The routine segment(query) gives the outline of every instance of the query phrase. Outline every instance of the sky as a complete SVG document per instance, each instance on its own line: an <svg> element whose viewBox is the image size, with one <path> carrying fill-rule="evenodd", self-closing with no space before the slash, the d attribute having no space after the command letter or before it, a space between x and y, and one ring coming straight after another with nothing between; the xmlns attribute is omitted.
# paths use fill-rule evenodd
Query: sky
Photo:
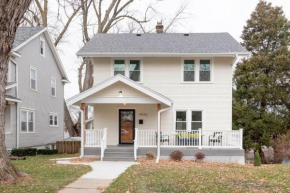
<svg viewBox="0 0 290 193"><path fill-rule="evenodd" d="M228 32L239 42L241 42L240 36L241 36L243 28L257 4L260 0L186 0L187 5L186 8L186 19L180 20L178 25L174 26L173 32L187 33L204 32ZM70 83L65 86L65 98L67 99L77 94L79 90L78 87L77 70L81 60L76 56L76 52L83 46L81 34L80 17L78 17L73 22L68 31L64 42L57 47L63 64L69 77ZM156 23L159 20L172 17L176 11L177 11L181 4L185 2L184 0L135 0L133 9L138 10L140 7L140 15L142 9L151 3L158 12L152 21ZM275 6L282 6L286 17L290 20L290 0L267 0Z"/></svg>

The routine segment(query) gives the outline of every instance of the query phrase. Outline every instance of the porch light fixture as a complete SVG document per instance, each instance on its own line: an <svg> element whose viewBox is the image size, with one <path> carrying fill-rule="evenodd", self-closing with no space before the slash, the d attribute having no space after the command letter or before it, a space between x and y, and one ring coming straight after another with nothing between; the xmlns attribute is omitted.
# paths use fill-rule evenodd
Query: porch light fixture
<svg viewBox="0 0 290 193"><path fill-rule="evenodd" d="M119 91L118 95L119 93L119 97L120 97L124 96L122 95L122 91Z"/></svg>

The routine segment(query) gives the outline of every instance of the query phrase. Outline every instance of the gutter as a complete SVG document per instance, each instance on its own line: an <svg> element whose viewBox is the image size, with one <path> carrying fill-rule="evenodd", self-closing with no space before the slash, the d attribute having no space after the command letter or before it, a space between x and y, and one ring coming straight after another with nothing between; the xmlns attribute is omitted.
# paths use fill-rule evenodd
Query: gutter
<svg viewBox="0 0 290 193"><path fill-rule="evenodd" d="M172 103L171 106L167 108L159 110L158 113L158 129L157 133L158 131L157 146L157 156L156 163L158 163L160 158L160 145L161 147L160 143L160 139L161 125L161 113L162 113L171 109L172 109Z"/></svg>

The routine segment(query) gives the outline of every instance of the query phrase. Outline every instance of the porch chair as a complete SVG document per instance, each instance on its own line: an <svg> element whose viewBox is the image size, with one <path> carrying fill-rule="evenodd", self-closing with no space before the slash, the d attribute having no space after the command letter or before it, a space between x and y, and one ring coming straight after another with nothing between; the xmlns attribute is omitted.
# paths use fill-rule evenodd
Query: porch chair
<svg viewBox="0 0 290 193"><path fill-rule="evenodd" d="M169 135L163 135L162 131L161 133L160 131L160 142L165 143L163 142L167 142L169 145ZM155 132L156 144L158 143L158 132Z"/></svg>
<svg viewBox="0 0 290 193"><path fill-rule="evenodd" d="M211 145L212 143L213 147L216 143L221 144L222 140L222 132L214 132L212 136L211 134L209 137L209 145Z"/></svg>
<svg viewBox="0 0 290 193"><path fill-rule="evenodd" d="M181 146L198 146L199 142L199 133L196 131L181 131L183 132L178 132L177 136L178 138L178 145Z"/></svg>

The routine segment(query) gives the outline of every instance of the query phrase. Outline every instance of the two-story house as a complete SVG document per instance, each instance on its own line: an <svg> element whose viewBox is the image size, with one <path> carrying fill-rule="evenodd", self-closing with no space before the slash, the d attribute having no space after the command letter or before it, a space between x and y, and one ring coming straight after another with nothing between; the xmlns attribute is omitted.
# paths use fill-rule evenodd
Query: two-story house
<svg viewBox="0 0 290 193"><path fill-rule="evenodd" d="M244 151L242 145L242 130L232 130L232 68L237 59L248 56L247 52L229 33L191 33L187 34L177 33L162 33L163 26L159 23L156 27L158 33L140 34L97 34L83 47L79 51L77 55L83 57L89 57L94 65L94 86L88 90L71 98L67 101L69 105L79 105L83 110L86 104L94 107L94 129L83 129L82 148L82 156L97 155L106 160L128 160L145 155L147 151L155 151L157 155L157 160L161 158L167 158L172 151L179 150L183 152L186 159L194 158L194 154L200 151L205 153L207 161L215 161L244 163ZM129 145L124 147L123 143Z"/></svg>
<svg viewBox="0 0 290 193"><path fill-rule="evenodd" d="M68 79L57 52L46 28L38 27L20 27L17 30L13 48L10 54L10 58L8 70L8 81L6 89L6 97L7 105L5 113L5 131L6 145L8 150L13 148L26 147L36 147L54 143L58 140L63 139L64 109L64 86Z"/></svg>

